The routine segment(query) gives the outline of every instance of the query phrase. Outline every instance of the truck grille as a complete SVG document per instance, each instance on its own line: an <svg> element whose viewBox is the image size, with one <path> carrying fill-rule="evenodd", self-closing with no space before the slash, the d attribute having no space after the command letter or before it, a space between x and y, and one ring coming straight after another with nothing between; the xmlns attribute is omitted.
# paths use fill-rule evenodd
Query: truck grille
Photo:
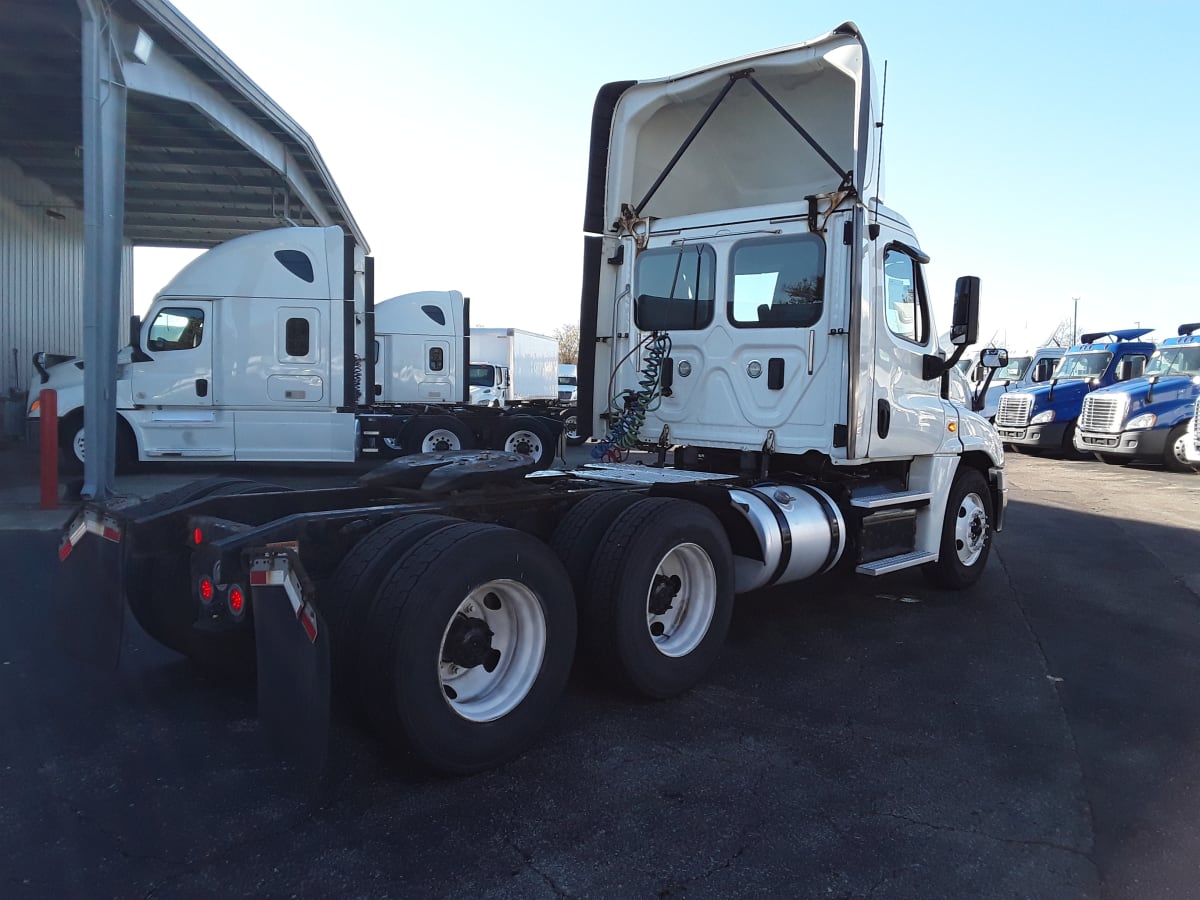
<svg viewBox="0 0 1200 900"><path fill-rule="evenodd" d="M1193 433L1193 437L1195 448L1200 453L1200 397L1196 402L1194 410Z"/></svg>
<svg viewBox="0 0 1200 900"><path fill-rule="evenodd" d="M1125 415L1127 398L1123 396L1109 396L1092 394L1085 397L1079 422L1079 429L1085 431L1114 433L1120 431Z"/></svg>
<svg viewBox="0 0 1200 900"><path fill-rule="evenodd" d="M1021 394L1006 394L1000 397L995 422L996 426L1023 427L1027 425L1033 401L1032 396Z"/></svg>

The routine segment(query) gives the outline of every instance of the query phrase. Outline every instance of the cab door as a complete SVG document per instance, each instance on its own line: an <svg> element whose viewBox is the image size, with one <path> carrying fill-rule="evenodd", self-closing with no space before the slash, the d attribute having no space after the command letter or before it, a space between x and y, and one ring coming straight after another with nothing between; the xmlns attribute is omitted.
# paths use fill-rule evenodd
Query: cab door
<svg viewBox="0 0 1200 900"><path fill-rule="evenodd" d="M874 343L873 366L873 400L867 417L872 424L868 440L868 455L873 458L906 457L934 453L942 445L946 430L947 413L940 395L941 378L926 381L922 376L924 355L937 355L939 349L922 269L927 259L916 247L911 235L883 224L877 243L880 255L872 272L871 299Z"/></svg>
<svg viewBox="0 0 1200 900"><path fill-rule="evenodd" d="M211 407L213 403L213 350L212 301L188 299L161 304L143 332L143 347L150 360L132 364L130 378L133 403L137 406L190 407Z"/></svg>

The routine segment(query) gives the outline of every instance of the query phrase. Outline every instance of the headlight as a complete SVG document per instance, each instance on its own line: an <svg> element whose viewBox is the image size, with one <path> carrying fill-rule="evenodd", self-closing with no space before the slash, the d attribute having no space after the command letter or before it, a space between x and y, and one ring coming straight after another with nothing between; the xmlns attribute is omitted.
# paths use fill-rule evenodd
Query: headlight
<svg viewBox="0 0 1200 900"><path fill-rule="evenodd" d="M1129 421L1125 428L1128 430L1136 430L1149 429L1154 427L1156 422L1156 414L1147 413L1135 417Z"/></svg>
<svg viewBox="0 0 1200 900"><path fill-rule="evenodd" d="M1032 425L1045 424L1053 421L1055 417L1055 410L1047 410L1033 416L1030 420L1029 424Z"/></svg>

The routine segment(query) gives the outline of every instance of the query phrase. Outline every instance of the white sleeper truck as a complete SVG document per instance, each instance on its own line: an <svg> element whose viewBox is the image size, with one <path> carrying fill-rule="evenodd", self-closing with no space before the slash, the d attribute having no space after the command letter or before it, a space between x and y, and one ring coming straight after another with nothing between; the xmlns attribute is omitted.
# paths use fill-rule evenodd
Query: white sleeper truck
<svg viewBox="0 0 1200 900"><path fill-rule="evenodd" d="M519 415L471 407L467 401L466 376L470 333L468 303L458 291L422 292L373 303L373 262L337 228L287 227L245 235L207 251L184 268L154 299L143 326L135 320L130 344L119 356L117 391L117 447L119 460L350 462L364 456L486 447L530 454L543 466L552 462L561 424L555 415ZM82 360L71 360L43 369L43 387L57 390L60 441L66 466L79 471L84 456ZM29 416L40 415L35 395Z"/></svg>
<svg viewBox="0 0 1200 900"><path fill-rule="evenodd" d="M968 589L982 574L1007 503L1001 444L986 421L948 398L947 372L977 333L978 279L961 278L956 289L949 360L941 352L922 268L928 258L905 220L879 200L876 88L862 36L850 23L815 40L661 80L611 83L600 90L593 115L581 312L580 428L596 433L595 461L568 472L533 472L529 458L500 452L446 452L401 457L373 470L348 489L288 492L229 479L201 482L129 509L85 504L71 520L60 543L62 589L90 599L70 622L92 637L97 654L112 660L125 604L150 635L207 666L257 666L260 717L275 745L309 765L325 759L331 695L359 709L384 741L442 772L463 773L490 768L522 752L549 722L577 650L614 686L651 699L675 696L701 680L721 650L737 594L784 584L802 602L803 579L836 569L871 577L918 567L940 588Z"/></svg>

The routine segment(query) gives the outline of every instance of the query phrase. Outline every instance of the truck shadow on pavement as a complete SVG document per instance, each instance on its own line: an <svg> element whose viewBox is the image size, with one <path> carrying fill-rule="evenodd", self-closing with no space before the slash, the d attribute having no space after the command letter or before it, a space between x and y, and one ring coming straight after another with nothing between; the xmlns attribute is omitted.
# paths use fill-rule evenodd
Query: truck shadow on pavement
<svg viewBox="0 0 1200 900"><path fill-rule="evenodd" d="M681 698L659 703L630 701L607 688L602 672L576 676L547 739L501 770L465 779L432 778L388 757L371 737L345 716L335 724L332 773L317 787L276 764L261 747L252 680L211 679L127 623L123 662L115 675L95 672L62 656L46 585L57 536L16 531L0 535L6 626L0 633L0 835L10 850L0 868L6 896L172 895L237 892L354 895L719 897L750 896L1164 896L1192 890L1200 837L1192 800L1200 789L1200 709L1193 701L1200 665L1200 605L1186 567L1200 558L1200 533L1015 501L982 581L963 595L931 589L918 574L820 579L740 598L725 652L709 678Z"/></svg>

